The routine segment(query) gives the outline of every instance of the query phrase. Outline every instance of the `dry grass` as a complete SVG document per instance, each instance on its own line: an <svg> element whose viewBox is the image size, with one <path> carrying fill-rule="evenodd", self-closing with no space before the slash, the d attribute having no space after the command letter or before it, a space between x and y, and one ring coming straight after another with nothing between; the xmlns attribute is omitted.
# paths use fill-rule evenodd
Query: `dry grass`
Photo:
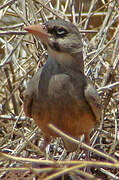
<svg viewBox="0 0 119 180"><path fill-rule="evenodd" d="M48 180L57 177L61 179L68 179L71 177L63 177L63 174L69 174L77 179L81 176L86 179L119 179L119 142L119 115L118 111L119 107L119 76L118 78L119 69L118 65L119 61L119 1L117 0L98 1L94 0L81 3L78 0L71 4L71 0L22 0L2 0L0 3L0 81L0 142L1 152L0 171L0 179L34 179L38 174L37 179L43 179ZM102 130L98 130L98 136L93 144L94 149L82 143L81 147L94 152L91 156L91 161L88 162L79 160L77 161L60 161L60 160L64 159L64 153L62 145L59 139L52 144L54 150L50 151L45 154L40 151L39 147L43 140L42 134L32 119L26 118L23 111L23 94L27 81L47 60L47 53L42 45L36 38L31 35L29 35L24 31L24 27L30 24L44 22L49 19L54 19L60 17L70 21L77 25L80 31L85 30L91 30L86 33L82 33L84 48L85 74L92 79L100 95L104 109L104 121ZM94 167L92 170L92 175L83 171L83 167ZM33 169L31 164L40 162L40 168L35 168ZM52 160L43 160L48 157ZM56 163L54 160L59 159Z"/></svg>

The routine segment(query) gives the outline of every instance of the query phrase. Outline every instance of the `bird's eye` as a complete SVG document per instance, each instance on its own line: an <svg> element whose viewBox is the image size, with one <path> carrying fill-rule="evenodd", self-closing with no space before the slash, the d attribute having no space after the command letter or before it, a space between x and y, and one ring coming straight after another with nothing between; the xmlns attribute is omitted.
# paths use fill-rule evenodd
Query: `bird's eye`
<svg viewBox="0 0 119 180"><path fill-rule="evenodd" d="M56 32L58 36L59 35L64 35L68 32L63 28L58 28Z"/></svg>

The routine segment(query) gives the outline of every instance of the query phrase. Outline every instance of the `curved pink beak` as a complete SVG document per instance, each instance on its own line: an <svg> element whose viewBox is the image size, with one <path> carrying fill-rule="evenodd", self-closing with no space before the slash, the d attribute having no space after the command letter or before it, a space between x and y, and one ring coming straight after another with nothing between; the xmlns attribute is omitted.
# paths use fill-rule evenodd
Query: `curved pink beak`
<svg viewBox="0 0 119 180"><path fill-rule="evenodd" d="M42 42L47 43L48 41L49 36L50 38L50 33L49 35L47 31L43 29L42 25L38 24L35 25L32 25L24 28L25 30L34 35L38 37L39 37Z"/></svg>

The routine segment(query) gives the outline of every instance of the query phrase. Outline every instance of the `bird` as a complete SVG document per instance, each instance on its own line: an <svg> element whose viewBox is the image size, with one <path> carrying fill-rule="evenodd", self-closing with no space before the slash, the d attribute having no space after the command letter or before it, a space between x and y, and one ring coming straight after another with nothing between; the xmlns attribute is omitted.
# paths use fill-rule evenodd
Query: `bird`
<svg viewBox="0 0 119 180"><path fill-rule="evenodd" d="M72 23L63 19L58 19L54 20L49 20L42 24L36 24L25 27L24 29L39 39L44 45L47 50L48 57L46 64L38 70L28 84L24 94L24 111L26 116L33 118L38 126L43 132L47 143L49 143L51 137L57 137L58 135L48 127L50 123L54 125L69 136L80 139L78 138L84 134L85 138L85 143L88 144L90 143L90 132L96 125L100 123L101 119L102 109L101 104L101 100L92 82L84 73L83 46L82 39L79 31L77 27ZM78 145L70 141L63 137L64 146L68 152L72 152L77 150Z"/></svg>

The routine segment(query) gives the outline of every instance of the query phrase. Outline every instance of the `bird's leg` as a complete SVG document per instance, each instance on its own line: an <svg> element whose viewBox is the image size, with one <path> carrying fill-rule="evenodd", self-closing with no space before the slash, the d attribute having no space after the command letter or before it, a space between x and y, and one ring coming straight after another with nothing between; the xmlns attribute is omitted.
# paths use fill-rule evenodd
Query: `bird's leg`
<svg viewBox="0 0 119 180"><path fill-rule="evenodd" d="M43 141L41 140L40 150L39 150L41 153L42 154L41 159L44 159L42 160L47 159L49 158L47 158L48 156L48 152L47 154L48 150L47 152L48 146L48 145L50 142L50 137L47 137L45 135ZM40 168L45 166L43 165L42 165L39 163L32 163L32 168Z"/></svg>
<svg viewBox="0 0 119 180"><path fill-rule="evenodd" d="M85 134L85 143L88 145L90 145L90 141L89 132L88 132L86 133ZM90 155L88 150L86 150L86 155L85 159L88 160L90 159Z"/></svg>
<svg viewBox="0 0 119 180"><path fill-rule="evenodd" d="M89 132L88 132L86 133L85 134L85 143L88 145L90 145L90 139ZM85 150L86 157L85 158L86 162L88 160L90 160L90 154L89 150ZM83 170L86 171L87 173L91 173L91 172L89 167L87 167Z"/></svg>

